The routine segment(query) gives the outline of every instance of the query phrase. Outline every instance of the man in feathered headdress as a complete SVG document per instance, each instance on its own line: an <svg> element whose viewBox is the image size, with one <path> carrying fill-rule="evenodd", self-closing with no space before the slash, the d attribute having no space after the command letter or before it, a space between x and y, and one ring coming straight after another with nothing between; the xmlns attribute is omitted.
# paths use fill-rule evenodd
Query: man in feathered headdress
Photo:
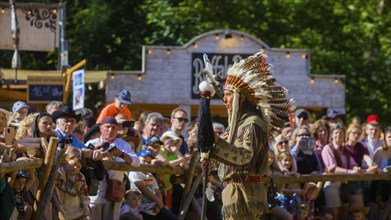
<svg viewBox="0 0 391 220"><path fill-rule="evenodd" d="M221 162L219 168L219 176L224 184L224 189L222 193L222 203L223 201L222 214L225 219L257 219L268 210L267 191L265 184L265 178L269 177L268 160L268 143L277 132L284 126L290 115L291 108L289 102L286 98L287 93L285 89L275 83L275 79L271 78L271 65L265 62L266 55L263 53L258 53L234 64L228 71L226 82L224 86L224 95L223 100L228 111L229 115L229 125L225 133L221 136L215 136L215 146L210 153L210 157Z"/></svg>

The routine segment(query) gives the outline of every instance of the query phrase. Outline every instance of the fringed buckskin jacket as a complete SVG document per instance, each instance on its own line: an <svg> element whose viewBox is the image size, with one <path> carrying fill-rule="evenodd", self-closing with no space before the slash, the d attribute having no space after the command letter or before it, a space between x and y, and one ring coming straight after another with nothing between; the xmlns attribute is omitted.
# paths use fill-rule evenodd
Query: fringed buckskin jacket
<svg viewBox="0 0 391 220"><path fill-rule="evenodd" d="M237 130L228 132L235 132L231 144L220 138L216 140L215 146L210 157L220 162L219 169L219 178L226 183L222 195L222 203L223 201L222 214L225 218L235 215L252 215L259 217L268 210L267 194L267 190L263 182L255 181L248 181L247 177L265 177L270 176L268 165L268 142L266 125L260 116L254 113L247 113L242 116L238 123Z"/></svg>

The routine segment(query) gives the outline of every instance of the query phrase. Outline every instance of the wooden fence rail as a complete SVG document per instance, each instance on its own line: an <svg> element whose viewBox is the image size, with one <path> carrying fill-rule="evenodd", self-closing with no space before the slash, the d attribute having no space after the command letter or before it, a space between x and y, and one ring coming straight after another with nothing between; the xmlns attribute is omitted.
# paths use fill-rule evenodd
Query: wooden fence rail
<svg viewBox="0 0 391 220"><path fill-rule="evenodd" d="M391 180L391 172L387 172L383 173L366 173L361 175L353 174L335 174L331 173L318 175L302 175L298 177L288 176L272 176L273 180L275 184L294 183L319 182L332 181L352 181L375 180ZM166 166L152 165L141 164L140 167L134 167L125 162L117 162L102 160L103 163L106 169L110 170L131 171L155 173L164 173L176 175L187 175L187 178L192 180L193 175L200 176L200 170L199 166L195 167L192 173L179 167L174 168ZM42 167L49 161L39 158L30 158L25 160L15 161L0 163L0 174L3 174L23 169L25 170L34 169ZM191 203L195 203L192 205L198 205L194 198L194 189L199 184L192 184L192 182L187 181L186 189L190 189L190 185L192 185L192 190L186 190L185 195L183 195L182 202L183 203L181 208L180 219L184 219L187 213L187 209ZM196 209L197 214L201 215L200 211ZM34 213L36 217L40 213L42 212ZM200 181L196 178L195 183ZM34 207L36 212L38 210ZM193 161L194 165L195 161Z"/></svg>
<svg viewBox="0 0 391 220"><path fill-rule="evenodd" d="M39 168L41 167L43 163L43 159L39 158L28 158L30 159L23 160L6 162L0 163L0 174L11 173L9 172L17 171L23 169L25 170L30 169L34 169Z"/></svg>
<svg viewBox="0 0 391 220"><path fill-rule="evenodd" d="M273 176L273 181L278 184L287 183L299 183L325 181L350 181L373 180L391 180L391 173L388 172L384 173L365 173L361 176L356 174L334 174L334 173L318 175L301 175L300 177L280 176ZM125 171L134 171L156 173L164 173L176 175L184 175L186 171L180 167L174 168L163 166L155 165L151 165L141 164L140 167L131 167L128 163L124 162L116 162L108 161L104 160L103 163L106 169L118 170ZM0 163L0 173L7 173L15 171L22 169L28 170L29 169L35 169L41 167L44 159L38 158L31 158L27 160Z"/></svg>
<svg viewBox="0 0 391 220"><path fill-rule="evenodd" d="M337 174L333 173L317 175L301 175L300 177L278 176L273 176L273 179L274 183L278 184L289 183L298 183L315 182L336 181L353 181L374 180L391 180L391 173L387 172L385 173L365 173L361 175L353 174Z"/></svg>
<svg viewBox="0 0 391 220"><path fill-rule="evenodd" d="M142 164L138 167L134 167L129 164L125 162L116 162L104 160L102 160L103 163L106 169L110 170L131 171L143 172L156 173L164 173L168 174L181 175L185 174L185 170L183 168L179 167L172 168L172 167L156 165Z"/></svg>

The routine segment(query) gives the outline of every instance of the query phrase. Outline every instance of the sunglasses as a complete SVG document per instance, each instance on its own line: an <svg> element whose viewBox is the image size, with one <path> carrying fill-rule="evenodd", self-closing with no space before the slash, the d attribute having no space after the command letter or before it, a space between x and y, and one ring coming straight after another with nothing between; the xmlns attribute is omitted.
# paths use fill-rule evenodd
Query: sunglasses
<svg viewBox="0 0 391 220"><path fill-rule="evenodd" d="M180 122L184 121L186 124L189 120L187 118L183 118L177 117L179 118L174 118L176 119Z"/></svg>
<svg viewBox="0 0 391 220"><path fill-rule="evenodd" d="M289 140L284 140L286 141L282 141L277 144L281 145L285 143L286 144L290 143L287 141Z"/></svg>

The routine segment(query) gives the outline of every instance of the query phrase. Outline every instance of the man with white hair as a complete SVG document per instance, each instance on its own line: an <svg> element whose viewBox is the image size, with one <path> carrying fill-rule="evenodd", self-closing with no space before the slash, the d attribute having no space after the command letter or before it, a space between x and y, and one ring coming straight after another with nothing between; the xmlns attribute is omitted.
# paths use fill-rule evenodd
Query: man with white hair
<svg viewBox="0 0 391 220"><path fill-rule="evenodd" d="M143 127L142 140L142 145L144 146L146 145L146 141L151 135L159 136L160 132L160 127L162 123L163 119L163 117L160 113L156 112L152 112L147 115L144 128Z"/></svg>
<svg viewBox="0 0 391 220"><path fill-rule="evenodd" d="M131 148L130 144L117 137L119 125L115 118L109 115L108 117L104 118L100 126L101 136L95 139L89 141L85 144L92 144L95 146L107 146L108 149L105 149L105 154L110 160L120 162L126 162L132 166L137 167L140 165L139 159L135 153ZM99 186L97 196L92 197L91 202L91 219L98 220L115 219L119 219L120 214L121 202L109 201L108 199L107 190L108 182L112 181L119 185L124 184L124 171L110 170L106 170L107 173L102 181L99 181Z"/></svg>

